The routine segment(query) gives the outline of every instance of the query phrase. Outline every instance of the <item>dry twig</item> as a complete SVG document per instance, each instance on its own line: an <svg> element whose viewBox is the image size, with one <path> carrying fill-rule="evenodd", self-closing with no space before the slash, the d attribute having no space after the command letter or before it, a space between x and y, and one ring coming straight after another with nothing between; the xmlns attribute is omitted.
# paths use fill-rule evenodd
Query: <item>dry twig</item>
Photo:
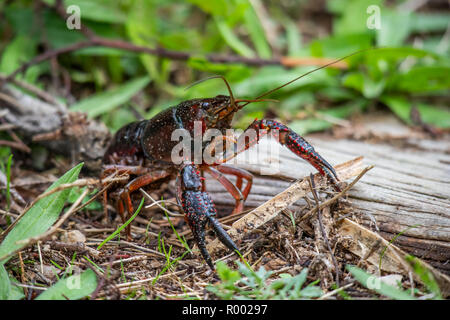
<svg viewBox="0 0 450 320"><path fill-rule="evenodd" d="M336 284L338 288L340 287L339 283L339 279L340 275L338 264L329 243L328 237L323 224L321 211L320 207L320 203L315 187L313 175L311 173L310 177L309 182L311 189L313 195L316 202L316 206L318 215L318 220L322 235L325 243L331 255L333 263L335 268L336 276Z"/></svg>

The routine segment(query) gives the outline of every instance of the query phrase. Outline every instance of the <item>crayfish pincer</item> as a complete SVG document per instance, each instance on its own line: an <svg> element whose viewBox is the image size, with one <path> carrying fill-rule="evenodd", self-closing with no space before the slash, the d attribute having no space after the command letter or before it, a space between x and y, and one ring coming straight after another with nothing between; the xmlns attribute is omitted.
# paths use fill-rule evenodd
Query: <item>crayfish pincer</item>
<svg viewBox="0 0 450 320"><path fill-rule="evenodd" d="M220 241L228 248L233 251L239 251L237 247L233 241L215 218L217 213L215 206L207 192L202 191L202 181L198 167L191 164L182 166L179 178L180 182L177 193L177 198L178 202L182 207L185 213L185 218L192 231L195 240L203 257L210 267L214 269L212 260L206 248L205 239L205 227L208 222L213 229Z"/></svg>
<svg viewBox="0 0 450 320"><path fill-rule="evenodd" d="M185 101L158 114L153 119L137 121L124 126L115 135L103 157L102 178L115 174L127 174L130 178L128 182L114 186L118 212L124 222L133 212L133 206L130 194L165 178L177 178L177 189L176 194L179 204L183 209L186 220L203 257L210 267L214 270L214 265L205 245L205 228L208 223L222 243L229 249L235 252L239 252L236 245L216 219L216 209L205 188L201 172L206 172L222 184L233 197L236 203L233 213L241 212L251 189L253 176L247 171L223 163L256 144L263 135L270 134L281 144L285 146L299 157L306 160L331 182L335 190L339 190L338 178L334 169L324 158L320 156L308 142L285 125L277 121L268 119L256 120L234 141L233 150L223 149L224 157L219 161L210 162L203 159L199 163L183 156L183 161L179 162L173 161L172 151L178 142L171 139L173 131L181 128L195 138L195 128L201 127L201 134L210 129L218 129L226 138L226 130L231 128L231 123L235 113L251 102L264 101L260 98L281 88L304 76L327 66L325 65L307 73L277 88L271 90L254 99L235 99L229 84L224 77L216 76L224 81L230 96L221 95L211 98L196 99ZM210 142L201 142L202 155L216 140ZM104 188L104 206L106 215L107 193L112 189ZM246 133L253 132L253 139L245 139ZM131 228L127 225L127 237L131 239ZM226 175L236 176L235 184ZM189 148L194 149L194 144L189 144Z"/></svg>

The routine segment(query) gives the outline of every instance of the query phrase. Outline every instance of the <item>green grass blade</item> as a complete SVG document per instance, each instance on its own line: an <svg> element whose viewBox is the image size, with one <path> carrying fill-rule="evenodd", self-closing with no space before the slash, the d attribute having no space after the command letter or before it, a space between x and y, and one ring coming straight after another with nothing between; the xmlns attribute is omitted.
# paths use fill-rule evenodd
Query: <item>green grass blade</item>
<svg viewBox="0 0 450 320"><path fill-rule="evenodd" d="M89 295L96 289L97 285L97 279L95 273L89 269L78 275L74 275L64 279L59 280L56 284L49 288L37 297L36 300L77 300L85 297Z"/></svg>
<svg viewBox="0 0 450 320"><path fill-rule="evenodd" d="M166 264L166 265L159 273L152 282L152 285L154 285L158 280L169 268L178 263L178 261L182 260L187 253L189 253L189 251L185 251L180 257L178 257L172 261L170 263L170 259Z"/></svg>
<svg viewBox="0 0 450 320"><path fill-rule="evenodd" d="M140 203L139 206L136 211L131 218L127 220L124 224L117 228L118 229L114 232L103 241L102 242L97 248L97 250L100 250L103 245L115 237L127 226L132 222L139 213L144 203L144 198L142 198Z"/></svg>
<svg viewBox="0 0 450 320"><path fill-rule="evenodd" d="M413 228L419 227L421 225L417 224L415 225L409 226L409 227L403 230L394 236L389 242L387 246L385 246L380 255L379 266L379 270L381 270L382 262L382 260L385 254L388 247L400 236L407 231Z"/></svg>
<svg viewBox="0 0 450 320"><path fill-rule="evenodd" d="M104 270L90 259L86 256L84 254L83 258L87 260L90 264L96 268L99 272L104 273Z"/></svg>
<svg viewBox="0 0 450 320"><path fill-rule="evenodd" d="M169 223L173 231L180 242L189 252L192 252L187 243L185 239L181 237L173 225L170 218L168 214L165 210L163 210L165 215L166 216ZM165 208L164 204L163 202L163 205Z"/></svg>
<svg viewBox="0 0 450 320"><path fill-rule="evenodd" d="M11 171L11 167L12 159L13 155L11 154L8 159L7 163L6 172L7 183L6 188L6 198L7 206L7 210L8 212L10 207L11 201L10 187Z"/></svg>
<svg viewBox="0 0 450 320"><path fill-rule="evenodd" d="M0 257L4 257L24 246L23 244L17 243L18 241L38 236L46 231L55 223L59 216L70 193L71 188L69 188L50 195L40 200L33 205L12 230L8 234L0 245ZM46 191L50 191L60 185L73 182L78 179L78 175L84 163L81 163L70 170L51 185ZM7 258L1 261L0 263L5 263Z"/></svg>
<svg viewBox="0 0 450 320"><path fill-rule="evenodd" d="M434 277L431 271L426 267L425 267L419 259L411 255L407 255L405 258L407 262L411 265L413 269L415 274L419 276L419 277L428 289L431 292L435 295L434 299L442 299L442 295L439 286Z"/></svg>

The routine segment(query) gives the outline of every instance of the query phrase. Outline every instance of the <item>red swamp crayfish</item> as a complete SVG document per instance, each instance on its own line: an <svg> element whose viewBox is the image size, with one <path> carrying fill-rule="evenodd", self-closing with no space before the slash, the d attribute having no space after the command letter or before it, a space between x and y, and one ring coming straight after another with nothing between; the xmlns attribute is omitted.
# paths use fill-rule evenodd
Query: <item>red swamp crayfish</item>
<svg viewBox="0 0 450 320"><path fill-rule="evenodd" d="M172 141L171 137L174 130L185 129L193 136L195 122L200 122L203 132L209 129L219 129L225 136L225 131L231 128L231 123L235 113L251 102L263 101L261 98L311 73L340 61L360 52L358 51L308 72L292 80L253 99L235 99L229 84L223 76L216 76L210 78L221 78L227 87L230 96L220 95L210 98L188 100L161 112L151 119L138 121L127 124L116 133L104 155L101 178L116 173L126 174L133 178L124 185L120 185L117 192L117 209L123 221L129 218L133 212L133 206L130 194L145 186L167 177L176 177L176 196L179 206L184 210L185 218L193 234L194 239L205 261L214 271L214 265L205 243L205 227L208 222L220 241L230 250L239 253L239 249L220 224L215 217L217 212L213 202L205 189L201 172L207 172L214 178L220 182L236 201L233 213L240 213L252 187L252 173L223 163L245 150L256 144L263 135L271 133L280 144L285 146L298 156L306 160L331 182L335 190L340 190L336 173L332 166L321 156L317 153L311 145L299 135L280 122L266 119L256 120L236 139L242 143L239 149L234 141L234 148L230 155L229 149L221 162L209 163L195 163L188 158L178 164L172 161L171 154L178 141ZM256 139L246 139L244 134L250 130L256 130ZM211 146L212 142L202 142L202 151ZM225 175L233 175L237 178L235 185ZM104 205L106 213L107 191L104 190ZM128 238L132 238L129 225L127 231ZM244 189L242 180L247 180Z"/></svg>

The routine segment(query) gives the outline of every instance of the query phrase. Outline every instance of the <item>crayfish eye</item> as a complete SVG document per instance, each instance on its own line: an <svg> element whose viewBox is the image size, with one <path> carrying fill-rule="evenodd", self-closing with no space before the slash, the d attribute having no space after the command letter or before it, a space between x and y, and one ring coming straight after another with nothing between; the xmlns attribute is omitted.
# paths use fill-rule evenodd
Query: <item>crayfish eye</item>
<svg viewBox="0 0 450 320"><path fill-rule="evenodd" d="M210 107L210 103L208 102L203 102L202 105L203 108L207 108Z"/></svg>

